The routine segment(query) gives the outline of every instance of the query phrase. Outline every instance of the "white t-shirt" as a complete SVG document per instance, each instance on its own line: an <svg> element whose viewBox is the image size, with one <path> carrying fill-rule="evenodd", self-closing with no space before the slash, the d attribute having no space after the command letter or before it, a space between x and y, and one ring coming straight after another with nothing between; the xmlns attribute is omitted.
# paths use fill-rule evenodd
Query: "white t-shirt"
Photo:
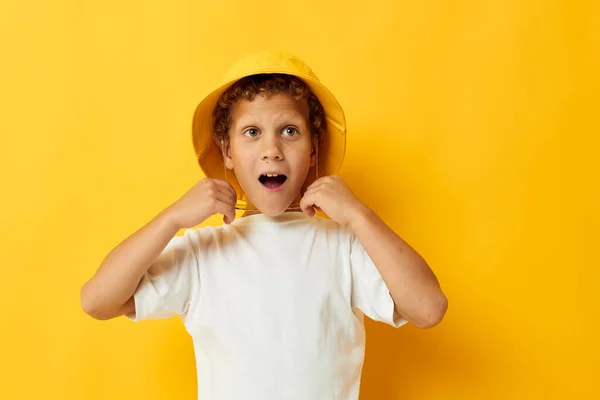
<svg viewBox="0 0 600 400"><path fill-rule="evenodd" d="M311 218L298 211L274 217L257 214L238 219L229 225L187 230L184 235L174 237L145 275L135 295L136 315L127 317L134 320L180 316L193 340L197 366L198 398L204 400L358 400L365 345L363 315L396 327L406 323L394 310L393 300L376 267L352 231L332 221L318 217Z"/></svg>

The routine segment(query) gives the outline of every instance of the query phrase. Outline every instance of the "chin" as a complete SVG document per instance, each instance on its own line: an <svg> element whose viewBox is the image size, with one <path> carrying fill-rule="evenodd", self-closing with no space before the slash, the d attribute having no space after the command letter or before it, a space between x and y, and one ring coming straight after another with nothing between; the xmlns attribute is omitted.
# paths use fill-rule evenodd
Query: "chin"
<svg viewBox="0 0 600 400"><path fill-rule="evenodd" d="M298 197L301 187L296 188L296 185L287 186L291 183L286 182L284 188L280 191L272 193L267 193L263 187L258 190L251 186L245 192L251 206L255 207L259 212L267 216L274 217L283 214ZM242 185L243 190L245 185Z"/></svg>
<svg viewBox="0 0 600 400"><path fill-rule="evenodd" d="M277 205L273 204L269 205L261 204L263 205L255 205L256 208L263 214L272 217L274 217L282 214L286 211L289 206L289 204L281 204Z"/></svg>

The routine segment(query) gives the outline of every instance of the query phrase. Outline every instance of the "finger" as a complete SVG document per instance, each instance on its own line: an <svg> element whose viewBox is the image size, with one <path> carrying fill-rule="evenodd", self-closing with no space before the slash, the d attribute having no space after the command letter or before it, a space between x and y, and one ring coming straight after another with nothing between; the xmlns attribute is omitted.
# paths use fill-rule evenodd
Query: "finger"
<svg viewBox="0 0 600 400"><path fill-rule="evenodd" d="M233 187L229 182L222 180L216 179L212 180L220 187L221 187L227 190L231 191L231 192L236 199L237 197L237 195L234 188Z"/></svg>
<svg viewBox="0 0 600 400"><path fill-rule="evenodd" d="M310 194L305 193L305 194L301 200L300 205L300 207L303 213L311 217L315 216L315 209L314 209L316 197L315 193L308 193Z"/></svg>
<svg viewBox="0 0 600 400"><path fill-rule="evenodd" d="M224 196L234 207L237 201L237 198L234 193L221 186L217 186L216 189L218 194Z"/></svg>
<svg viewBox="0 0 600 400"><path fill-rule="evenodd" d="M321 177L316 180L310 185L308 186L307 190L312 188L317 187L325 183L325 178L327 177Z"/></svg>
<svg viewBox="0 0 600 400"><path fill-rule="evenodd" d="M233 207L235 207L236 203L236 199L232 197L230 193L227 191L217 191L214 196L217 200L222 202Z"/></svg>
<svg viewBox="0 0 600 400"><path fill-rule="evenodd" d="M320 182L316 182L310 185L306 190L307 192L310 191L318 190L323 189L330 186L330 183L326 181L322 181Z"/></svg>
<svg viewBox="0 0 600 400"><path fill-rule="evenodd" d="M227 182L215 179L214 181L213 179L214 185L215 183L214 188L219 192L227 193L227 195L231 197L236 203L237 199L237 195L235 191L231 185Z"/></svg>
<svg viewBox="0 0 600 400"><path fill-rule="evenodd" d="M315 195L319 193L323 192L324 189L326 189L326 186L320 185L322 186L312 187L314 188L309 188L304 192L304 196L311 195Z"/></svg>
<svg viewBox="0 0 600 400"><path fill-rule="evenodd" d="M229 201L225 201L217 199L217 202L215 206L215 211L218 213L223 214L224 217L223 220L227 225L235 220L235 209L233 205Z"/></svg>
<svg viewBox="0 0 600 400"><path fill-rule="evenodd" d="M315 193L319 191L319 188L317 187L308 187L304 193L304 196L308 195L306 194L311 194Z"/></svg>

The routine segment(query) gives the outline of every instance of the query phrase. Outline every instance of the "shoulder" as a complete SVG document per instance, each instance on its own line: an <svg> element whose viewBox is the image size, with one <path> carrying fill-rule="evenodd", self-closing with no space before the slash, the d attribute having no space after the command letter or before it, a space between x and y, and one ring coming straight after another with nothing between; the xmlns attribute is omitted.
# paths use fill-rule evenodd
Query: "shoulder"
<svg viewBox="0 0 600 400"><path fill-rule="evenodd" d="M223 231L220 227L207 226L203 227L186 229L183 233L180 238L185 241L195 250L201 249L205 250L211 246L211 244L215 244L219 242L221 237L223 236Z"/></svg>
<svg viewBox="0 0 600 400"><path fill-rule="evenodd" d="M228 225L209 226L187 229L183 234L187 241L197 250L201 250L205 253L215 249L220 249L226 245L234 244L239 239L246 238L250 236L255 236L255 232L247 227L232 224Z"/></svg>
<svg viewBox="0 0 600 400"><path fill-rule="evenodd" d="M330 219L317 216L305 221L305 223L314 229L317 239L323 242L326 242L328 246L335 246L345 248L350 246L354 239L354 234L349 228L338 223Z"/></svg>
<svg viewBox="0 0 600 400"><path fill-rule="evenodd" d="M341 235L346 236L352 235L352 231L346 226L341 225L338 223L330 219L318 216L311 219L315 223L318 228L326 230L337 233Z"/></svg>

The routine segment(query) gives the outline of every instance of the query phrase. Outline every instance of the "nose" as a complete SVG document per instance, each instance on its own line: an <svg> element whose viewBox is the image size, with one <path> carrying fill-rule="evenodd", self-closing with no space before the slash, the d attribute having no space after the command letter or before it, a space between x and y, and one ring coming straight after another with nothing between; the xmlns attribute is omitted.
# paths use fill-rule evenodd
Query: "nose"
<svg viewBox="0 0 600 400"><path fill-rule="evenodd" d="M280 161L284 159L283 153L281 148L281 144L277 134L263 135L263 142L261 150L261 160L265 161L274 160Z"/></svg>

